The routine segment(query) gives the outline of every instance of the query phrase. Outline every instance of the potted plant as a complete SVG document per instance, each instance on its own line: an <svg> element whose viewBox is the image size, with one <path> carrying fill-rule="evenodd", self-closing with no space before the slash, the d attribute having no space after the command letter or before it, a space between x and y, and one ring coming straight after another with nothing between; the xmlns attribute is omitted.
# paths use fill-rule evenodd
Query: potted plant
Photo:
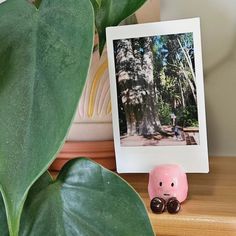
<svg viewBox="0 0 236 236"><path fill-rule="evenodd" d="M118 176L95 163L83 158L72 160L66 164L54 182L46 170L55 158L62 145L73 118L88 70L93 46L94 28L94 21L99 35L100 53L105 45L105 27L118 24L122 20L134 12L146 1L144 0L42 0L35 1L34 5L25 0L8 0L0 5L0 156L0 188L2 196L0 200L0 236L38 235L154 235L144 206L140 199L133 189Z"/></svg>

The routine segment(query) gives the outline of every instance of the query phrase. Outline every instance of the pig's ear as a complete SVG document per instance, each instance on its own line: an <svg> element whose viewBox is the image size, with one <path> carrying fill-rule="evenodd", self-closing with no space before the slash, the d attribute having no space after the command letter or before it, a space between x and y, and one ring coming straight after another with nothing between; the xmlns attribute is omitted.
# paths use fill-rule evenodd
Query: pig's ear
<svg viewBox="0 0 236 236"><path fill-rule="evenodd" d="M151 171L149 175L149 176L148 191L150 199L151 201L155 196L156 198L155 184L154 177L154 173Z"/></svg>

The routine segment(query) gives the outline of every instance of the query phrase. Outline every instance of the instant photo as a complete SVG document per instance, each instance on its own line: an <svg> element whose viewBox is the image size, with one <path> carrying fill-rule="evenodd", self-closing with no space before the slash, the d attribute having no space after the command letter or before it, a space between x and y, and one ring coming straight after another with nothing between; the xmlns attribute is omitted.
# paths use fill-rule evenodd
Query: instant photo
<svg viewBox="0 0 236 236"><path fill-rule="evenodd" d="M123 39L113 41L115 65L120 134L120 142L121 146L156 146L199 145L199 139L196 84L194 56L193 33L185 33L183 34L176 34Z"/></svg>
<svg viewBox="0 0 236 236"><path fill-rule="evenodd" d="M118 170L122 172L146 172L156 165L166 163L177 163L181 165L189 172L208 172L208 165L204 97L201 52L200 29L199 18L193 19L128 26L112 27L107 29L109 69L111 87L114 137Z"/></svg>

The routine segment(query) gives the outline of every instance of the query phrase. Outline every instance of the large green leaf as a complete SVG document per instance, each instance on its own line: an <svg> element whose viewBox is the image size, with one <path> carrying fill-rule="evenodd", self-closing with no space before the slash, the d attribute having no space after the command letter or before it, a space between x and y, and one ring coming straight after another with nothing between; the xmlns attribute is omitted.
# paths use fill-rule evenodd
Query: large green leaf
<svg viewBox="0 0 236 236"><path fill-rule="evenodd" d="M65 165L56 181L52 181L51 177L47 172L38 179L31 188L24 206L21 222L20 236L59 236L84 235L88 236L101 235L112 235L116 236L135 235L145 236L154 235L145 207L139 196L125 181L115 174L108 170L93 162L83 158L72 160ZM8 236L4 205L0 195L0 236Z"/></svg>
<svg viewBox="0 0 236 236"><path fill-rule="evenodd" d="M64 139L73 117L87 74L92 49L94 28L93 21L93 11L90 1L86 0L43 0L39 9L25 0L9 0L0 6L0 129L0 186L6 208L10 235L17 235L21 211L29 188L33 183L47 168L54 158Z"/></svg>
<svg viewBox="0 0 236 236"><path fill-rule="evenodd" d="M0 194L0 235L3 236L7 236L9 235L8 230L7 220L6 215L5 208L1 193Z"/></svg>
<svg viewBox="0 0 236 236"><path fill-rule="evenodd" d="M105 31L106 27L111 26L115 26L119 24L120 22L126 18L131 15L138 9L147 1L145 0L90 0L92 3L94 8L95 16L95 22L98 34L99 34L99 48L100 54L102 53L106 40L106 35Z"/></svg>
<svg viewBox="0 0 236 236"><path fill-rule="evenodd" d="M25 204L22 216L20 236L69 236L73 235L80 236L101 236L108 235L123 236L127 235L144 236L154 235L144 204L134 190L123 180L120 177L97 164L84 158L71 160L64 166L56 181L53 183L48 174L43 175L34 185L30 191Z"/></svg>

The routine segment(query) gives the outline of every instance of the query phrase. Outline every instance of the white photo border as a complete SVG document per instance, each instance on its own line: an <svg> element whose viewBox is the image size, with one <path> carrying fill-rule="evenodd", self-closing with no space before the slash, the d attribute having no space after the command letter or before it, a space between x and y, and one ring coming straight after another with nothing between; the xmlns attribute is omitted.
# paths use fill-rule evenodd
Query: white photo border
<svg viewBox="0 0 236 236"><path fill-rule="evenodd" d="M200 22L200 18L193 18L191 19L186 19L171 21L152 23L112 27L107 27L106 32L109 72L112 108L112 115L114 139L117 171L120 173L147 173L157 165L170 163L181 165L187 173L209 173L208 155L206 125L205 102L203 76ZM182 33L193 33L194 50L197 94L198 103L197 104L198 111L199 133L200 145L174 146L150 146L128 147L121 146L120 139L117 93L117 87L115 69L115 64L113 42L114 40L161 35L180 34Z"/></svg>

